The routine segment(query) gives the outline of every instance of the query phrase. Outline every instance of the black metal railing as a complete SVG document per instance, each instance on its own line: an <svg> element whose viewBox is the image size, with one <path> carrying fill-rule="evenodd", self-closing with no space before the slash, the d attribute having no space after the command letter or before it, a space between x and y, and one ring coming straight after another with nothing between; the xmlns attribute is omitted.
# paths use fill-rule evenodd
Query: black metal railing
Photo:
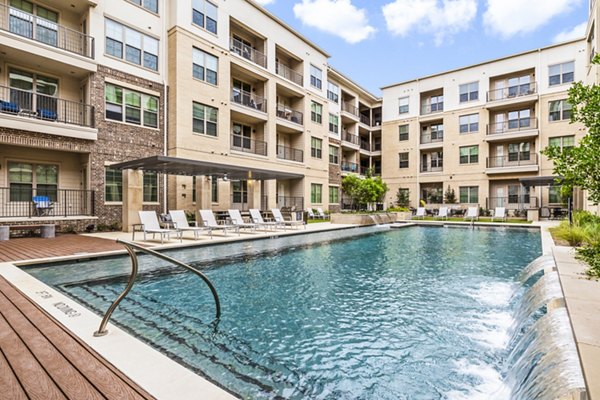
<svg viewBox="0 0 600 400"><path fill-rule="evenodd" d="M249 92L237 89L232 89L232 102L259 111L266 113L267 111L267 100L260 96L253 94Z"/></svg>
<svg viewBox="0 0 600 400"><path fill-rule="evenodd" d="M524 152L519 152L517 153L510 153L509 155L492 157L487 157L487 168L499 168L521 166L529 166L538 164L538 158L536 153Z"/></svg>
<svg viewBox="0 0 600 400"><path fill-rule="evenodd" d="M489 91L487 93L487 101L490 102L520 97L535 94L537 93L537 82L525 83L527 84L516 85Z"/></svg>
<svg viewBox="0 0 600 400"><path fill-rule="evenodd" d="M351 162L342 162L341 166L341 170L345 172L349 172L358 173L360 172L360 168L359 164Z"/></svg>
<svg viewBox="0 0 600 400"><path fill-rule="evenodd" d="M277 158L281 159L294 161L299 162L303 162L303 150L298 149L279 145L277 147Z"/></svg>
<svg viewBox="0 0 600 400"><path fill-rule="evenodd" d="M371 121L369 117L361 114L359 118L360 118L360 122L364 124L369 126L371 125Z"/></svg>
<svg viewBox="0 0 600 400"><path fill-rule="evenodd" d="M377 141L373 143L372 147L372 151L381 151L381 142L377 142Z"/></svg>
<svg viewBox="0 0 600 400"><path fill-rule="evenodd" d="M278 208L283 209L287 208L300 211L304 210L304 197L278 196L277 199L277 204Z"/></svg>
<svg viewBox="0 0 600 400"><path fill-rule="evenodd" d="M244 136L231 134L231 149L233 150L250 153L266 156L267 154L267 142L259 140L252 139Z"/></svg>
<svg viewBox="0 0 600 400"><path fill-rule="evenodd" d="M0 29L32 40L41 43L57 48L93 59L94 57L94 38L81 32L66 27L40 17L0 3Z"/></svg>
<svg viewBox="0 0 600 400"><path fill-rule="evenodd" d="M303 113L299 111L292 109L281 104L277 104L276 112L277 118L281 118L300 125L303 125Z"/></svg>
<svg viewBox="0 0 600 400"><path fill-rule="evenodd" d="M443 170L443 160L439 159L441 160L433 161L432 161L428 163L421 163L420 167L420 171L423 172L442 172Z"/></svg>
<svg viewBox="0 0 600 400"><path fill-rule="evenodd" d="M371 145L369 141L367 140L362 140L361 138L360 144L360 148L364 150L369 151L371 150Z"/></svg>
<svg viewBox="0 0 600 400"><path fill-rule="evenodd" d="M439 103L427 104L422 104L421 109L421 115L426 115L444 111L444 103L442 102L437 102Z"/></svg>
<svg viewBox="0 0 600 400"><path fill-rule="evenodd" d="M42 217L93 216L95 207L95 193L93 190L59 189L50 185L38 188L26 187L20 184L9 187L0 188L0 217L27 217L31 218Z"/></svg>
<svg viewBox="0 0 600 400"><path fill-rule="evenodd" d="M342 135L342 140L349 143L359 146L360 144L360 136L346 132L345 131Z"/></svg>
<svg viewBox="0 0 600 400"><path fill-rule="evenodd" d="M420 139L420 143L422 144L426 144L443 142L444 138L444 132L442 131L438 131L436 132L422 133Z"/></svg>
<svg viewBox="0 0 600 400"><path fill-rule="evenodd" d="M286 65L278 62L276 64L276 72L278 75L295 83L298 85L303 86L303 75L295 71Z"/></svg>
<svg viewBox="0 0 600 400"><path fill-rule="evenodd" d="M259 51L246 44L235 38L231 38L230 46L230 50L235 53L244 58L262 67L267 68L267 59L266 55Z"/></svg>
<svg viewBox="0 0 600 400"><path fill-rule="evenodd" d="M90 105L86 104L31 92L4 86L0 86L0 113L11 114L22 117L31 118L43 121L47 121L95 128L94 113L94 107Z"/></svg>
<svg viewBox="0 0 600 400"><path fill-rule="evenodd" d="M520 210L532 208L538 208L539 205L537 197L530 196L529 194L522 194L518 195L510 195L506 197L490 197L487 199L486 208L493 211L496 207L504 207L508 210Z"/></svg>
<svg viewBox="0 0 600 400"><path fill-rule="evenodd" d="M342 111L349 113L357 117L359 116L359 109L351 103L349 102L342 102L341 107Z"/></svg>
<svg viewBox="0 0 600 400"><path fill-rule="evenodd" d="M513 119L496 123L492 123L487 125L487 134L492 135L508 133L516 132L526 130L537 129L538 125L537 118L532 117L523 118Z"/></svg>

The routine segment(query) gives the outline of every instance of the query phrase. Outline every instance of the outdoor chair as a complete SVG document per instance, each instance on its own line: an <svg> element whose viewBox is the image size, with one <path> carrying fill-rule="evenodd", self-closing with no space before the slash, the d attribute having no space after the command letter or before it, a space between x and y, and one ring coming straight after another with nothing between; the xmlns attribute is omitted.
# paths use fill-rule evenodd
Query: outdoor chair
<svg viewBox="0 0 600 400"><path fill-rule="evenodd" d="M310 208L307 209L307 214L309 219L316 219L316 217L312 209Z"/></svg>
<svg viewBox="0 0 600 400"><path fill-rule="evenodd" d="M152 234L154 239L156 234L159 234L161 238L161 244L164 243L165 235L167 238L167 240L171 240L170 235L174 232L181 242L181 236L180 232L171 229L167 229L161 228L157 215L155 211L138 211L139 215L141 224L141 229L144 235L144 241L148 240L147 239L147 234L150 233Z"/></svg>
<svg viewBox="0 0 600 400"><path fill-rule="evenodd" d="M228 211L229 217L231 221L231 224L238 227L238 229L251 229L252 231L256 231L257 225L253 223L249 223L245 222L239 210L237 209L229 209Z"/></svg>
<svg viewBox="0 0 600 400"><path fill-rule="evenodd" d="M53 202L50 201L49 197L45 196L33 196L32 200L34 204L37 216L48 216L51 212L54 206Z"/></svg>
<svg viewBox="0 0 600 400"><path fill-rule="evenodd" d="M277 229L278 223L274 221L272 222L265 222L262 217L260 211L257 209L251 209L249 210L252 221L252 222L258 226L261 226L266 228L271 227L275 230Z"/></svg>
<svg viewBox="0 0 600 400"><path fill-rule="evenodd" d="M212 234L213 230L221 230L226 237L227 235L227 230L232 229L236 231L239 236L239 227L233 226L235 225L218 224L212 211L213 210L200 210L199 212L204 228L208 230L212 240Z"/></svg>
<svg viewBox="0 0 600 400"><path fill-rule="evenodd" d="M168 215L170 218L169 224L170 222L179 233L182 238L183 232L193 232L195 240L198 240L200 233L206 230L204 227L192 226L191 227L183 210L171 210ZM197 223L193 222L194 225Z"/></svg>
<svg viewBox="0 0 600 400"><path fill-rule="evenodd" d="M304 226L306 230L306 225L304 221L299 221L285 220L280 209L276 208L272 208L271 211L273 215L274 219L277 223L285 228L287 226L295 227L300 226Z"/></svg>
<svg viewBox="0 0 600 400"><path fill-rule="evenodd" d="M323 208L317 208L317 215L319 219L329 219L330 217L327 213L326 215L322 209Z"/></svg>
<svg viewBox="0 0 600 400"><path fill-rule="evenodd" d="M506 221L507 220L506 213L506 208L504 207L496 207L495 210L494 214L492 218L492 222L498 219L502 221Z"/></svg>
<svg viewBox="0 0 600 400"><path fill-rule="evenodd" d="M469 220L474 221L479 219L479 208L477 207L469 207L466 214L464 218L465 220Z"/></svg>
<svg viewBox="0 0 600 400"><path fill-rule="evenodd" d="M434 216L434 219L443 219L447 220L448 218L448 207L440 207L436 216Z"/></svg>
<svg viewBox="0 0 600 400"><path fill-rule="evenodd" d="M424 219L424 218L426 215L426 211L424 207L418 207L416 211L416 213L414 217L415 219L419 218Z"/></svg>

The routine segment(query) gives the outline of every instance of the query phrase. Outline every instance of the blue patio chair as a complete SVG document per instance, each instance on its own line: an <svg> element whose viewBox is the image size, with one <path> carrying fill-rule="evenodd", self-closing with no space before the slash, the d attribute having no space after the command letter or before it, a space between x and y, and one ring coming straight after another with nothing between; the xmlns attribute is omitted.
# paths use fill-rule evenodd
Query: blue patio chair
<svg viewBox="0 0 600 400"><path fill-rule="evenodd" d="M45 120L50 120L54 121L57 120L57 113L53 111L46 109L38 109L37 112L38 117Z"/></svg>
<svg viewBox="0 0 600 400"><path fill-rule="evenodd" d="M19 108L17 104L13 102L1 101L0 99L0 111L6 112L15 113L15 114L19 112Z"/></svg>
<svg viewBox="0 0 600 400"><path fill-rule="evenodd" d="M34 196L32 199L33 203L34 203L37 216L45 216L49 215L54 205L47 196Z"/></svg>

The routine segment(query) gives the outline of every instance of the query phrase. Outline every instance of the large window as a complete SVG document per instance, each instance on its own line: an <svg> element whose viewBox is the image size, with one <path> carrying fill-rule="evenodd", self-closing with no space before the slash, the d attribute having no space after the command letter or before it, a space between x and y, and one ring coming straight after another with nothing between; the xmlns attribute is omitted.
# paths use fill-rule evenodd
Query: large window
<svg viewBox="0 0 600 400"><path fill-rule="evenodd" d="M212 176L211 179L211 202L214 203L218 203L219 199L218 186L218 180L217 176Z"/></svg>
<svg viewBox="0 0 600 400"><path fill-rule="evenodd" d="M564 204L565 202L562 197L561 194L561 187L559 186L549 186L549 194L548 203L551 204Z"/></svg>
<svg viewBox="0 0 600 400"><path fill-rule="evenodd" d="M12 33L39 41L54 46L58 46L58 13L41 6L25 0L10 0L9 21L9 29ZM36 25L35 30L33 26L33 17L30 15L35 15Z"/></svg>
<svg viewBox="0 0 600 400"><path fill-rule="evenodd" d="M335 146L329 145L329 163L332 164L339 164L339 147Z"/></svg>
<svg viewBox="0 0 600 400"><path fill-rule="evenodd" d="M320 104L313 101L312 103L311 101L311 121L318 123L322 123L322 110L323 106Z"/></svg>
<svg viewBox="0 0 600 400"><path fill-rule="evenodd" d="M316 87L314 88L322 89L322 70L312 65L310 65L310 82L311 86Z"/></svg>
<svg viewBox="0 0 600 400"><path fill-rule="evenodd" d="M44 196L48 197L50 201L57 201L58 177L58 166L49 164L35 164L20 162L8 162L8 178L10 194L10 201L31 201L33 196ZM36 189L34 194L33 188Z"/></svg>
<svg viewBox="0 0 600 400"><path fill-rule="evenodd" d="M218 109L213 107L193 102L193 132L196 133L211 136L217 136L218 113Z"/></svg>
<svg viewBox="0 0 600 400"><path fill-rule="evenodd" d="M154 13L158 13L158 0L127 0L135 4L139 5L148 10Z"/></svg>
<svg viewBox="0 0 600 400"><path fill-rule="evenodd" d="M232 181L232 197L233 203L238 203L244 204L248 203L248 194L247 181Z"/></svg>
<svg viewBox="0 0 600 400"><path fill-rule="evenodd" d="M409 166L409 153L407 152L403 153L399 153L399 168L408 168Z"/></svg>
<svg viewBox="0 0 600 400"><path fill-rule="evenodd" d="M400 125L399 128L399 141L405 141L409 140L409 125L407 124L403 125Z"/></svg>
<svg viewBox="0 0 600 400"><path fill-rule="evenodd" d="M409 112L409 98L408 96L406 97L399 98L399 114L404 114Z"/></svg>
<svg viewBox="0 0 600 400"><path fill-rule="evenodd" d="M459 99L460 103L478 100L479 88L479 82L474 82L470 83L459 85Z"/></svg>
<svg viewBox="0 0 600 400"><path fill-rule="evenodd" d="M477 145L473 146L470 146L460 147L459 151L460 153L460 164L474 164L478 163L479 149Z"/></svg>
<svg viewBox="0 0 600 400"><path fill-rule="evenodd" d="M315 204L319 204L322 203L322 185L320 184L311 184L311 203Z"/></svg>
<svg viewBox="0 0 600 400"><path fill-rule="evenodd" d="M556 101L549 101L549 121L570 120L572 113L572 105L566 100L560 100Z"/></svg>
<svg viewBox="0 0 600 400"><path fill-rule="evenodd" d="M116 57L152 70L158 70L158 55L159 41L156 39L109 19L106 19L106 46L105 48L106 54Z"/></svg>
<svg viewBox="0 0 600 400"><path fill-rule="evenodd" d="M122 171L109 168L105 168L105 202L122 202Z"/></svg>
<svg viewBox="0 0 600 400"><path fill-rule="evenodd" d="M336 134L339 134L339 118L338 116L333 114L329 114L329 132Z"/></svg>
<svg viewBox="0 0 600 400"><path fill-rule="evenodd" d="M328 82L327 99L335 103L339 103L339 86L331 82Z"/></svg>
<svg viewBox="0 0 600 400"><path fill-rule="evenodd" d="M252 127L248 125L244 125L239 123L233 123L233 147L245 149L252 149Z"/></svg>
<svg viewBox="0 0 600 400"><path fill-rule="evenodd" d="M322 139L321 139L313 137L311 139L311 157L321 159L322 157Z"/></svg>
<svg viewBox="0 0 600 400"><path fill-rule="evenodd" d="M468 186L464 187L459 187L459 199L460 203L464 203L477 204L479 203L479 199L478 195L479 187L477 186Z"/></svg>
<svg viewBox="0 0 600 400"><path fill-rule="evenodd" d="M14 69L10 68L9 73L10 101L17 104L20 110L37 110L40 115L54 116L55 120L57 113L57 99L59 87L59 83L58 79Z"/></svg>
<svg viewBox="0 0 600 400"><path fill-rule="evenodd" d="M329 203L332 204L338 204L339 202L339 187L335 186L329 186Z"/></svg>
<svg viewBox="0 0 600 400"><path fill-rule="evenodd" d="M218 58L210 54L198 49L194 48L193 51L193 77L211 84L217 85L218 81Z"/></svg>
<svg viewBox="0 0 600 400"><path fill-rule="evenodd" d="M469 133L478 132L479 128L479 114L472 114L459 117L459 130L461 134Z"/></svg>
<svg viewBox="0 0 600 400"><path fill-rule="evenodd" d="M574 61L564 63L552 65L549 66L549 85L551 86L569 83L574 81Z"/></svg>
<svg viewBox="0 0 600 400"><path fill-rule="evenodd" d="M530 142L524 143L512 143L508 145L508 161L530 160L531 155L530 152Z"/></svg>
<svg viewBox="0 0 600 400"><path fill-rule="evenodd" d="M573 147L575 146L575 137L574 135L571 135L567 136L555 137L549 138L549 146L552 147L558 147L562 149Z"/></svg>
<svg viewBox="0 0 600 400"><path fill-rule="evenodd" d="M214 34L217 34L217 30L218 10L217 6L206 0L193 0L193 8L192 17L193 23L201 27Z"/></svg>
<svg viewBox="0 0 600 400"><path fill-rule="evenodd" d="M105 113L106 119L122 122L126 122L147 127L158 128L158 98L154 96L144 94L107 83L105 87Z"/></svg>
<svg viewBox="0 0 600 400"><path fill-rule="evenodd" d="M158 202L158 174L154 172L144 172L143 177L143 201L146 202L154 202L152 203Z"/></svg>

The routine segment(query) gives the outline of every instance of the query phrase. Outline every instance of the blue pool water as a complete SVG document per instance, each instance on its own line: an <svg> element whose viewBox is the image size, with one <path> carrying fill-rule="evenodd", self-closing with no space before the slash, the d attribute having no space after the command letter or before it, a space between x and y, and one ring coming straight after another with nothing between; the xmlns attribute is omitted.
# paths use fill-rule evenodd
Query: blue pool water
<svg viewBox="0 0 600 400"><path fill-rule="evenodd" d="M320 234L321 243L306 244L309 238L278 239L176 251L168 254L203 269L217 288L221 299L223 315L216 329L211 323L215 307L208 288L195 275L142 256L142 274L131 293L115 312L112 320L172 358L244 398L389 399L506 398L507 389L503 385L509 348L507 336L524 289L516 279L523 268L542 253L539 233L525 230L480 230L414 227L333 240L359 231ZM123 288L129 265L128 257L30 268L26 271L101 314ZM233 255L223 261L223 254Z"/></svg>

